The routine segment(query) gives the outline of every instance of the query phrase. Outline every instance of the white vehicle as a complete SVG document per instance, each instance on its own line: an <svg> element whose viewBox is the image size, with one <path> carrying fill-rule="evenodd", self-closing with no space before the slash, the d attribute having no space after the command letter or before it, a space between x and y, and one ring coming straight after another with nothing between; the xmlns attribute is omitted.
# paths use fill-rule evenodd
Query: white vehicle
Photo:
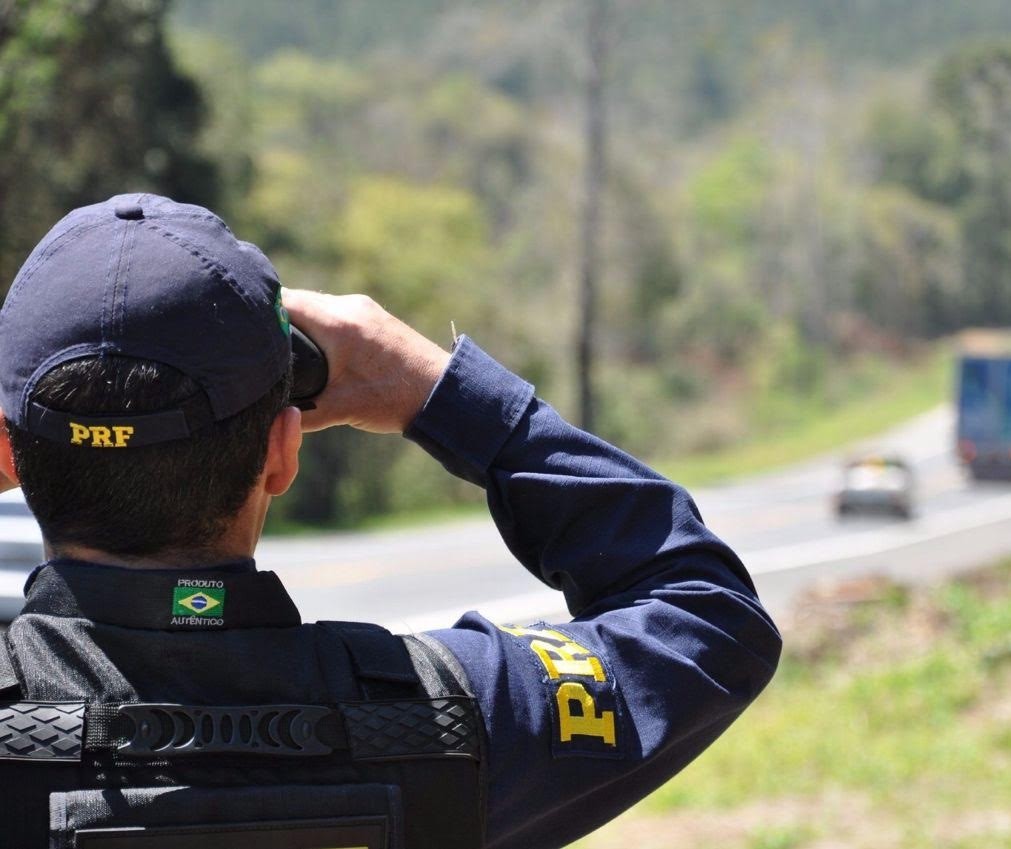
<svg viewBox="0 0 1011 849"><path fill-rule="evenodd" d="M906 519L913 516L913 498L914 482L912 469L903 459L893 456L868 455L850 461L845 465L842 488L834 496L836 512L840 516L858 513L887 513Z"/></svg>
<svg viewBox="0 0 1011 849"><path fill-rule="evenodd" d="M44 560L41 531L26 503L19 488L0 494L0 622L9 622L22 608L24 601L23 591L25 582L32 569Z"/></svg>

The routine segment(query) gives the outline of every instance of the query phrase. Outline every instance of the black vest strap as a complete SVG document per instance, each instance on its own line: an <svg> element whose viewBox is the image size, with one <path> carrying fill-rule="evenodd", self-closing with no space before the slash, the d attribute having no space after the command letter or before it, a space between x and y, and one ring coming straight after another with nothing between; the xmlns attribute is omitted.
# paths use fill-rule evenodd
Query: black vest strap
<svg viewBox="0 0 1011 849"><path fill-rule="evenodd" d="M20 692L20 683L13 665L12 654L5 630L0 632L0 693L4 698L17 697Z"/></svg>
<svg viewBox="0 0 1011 849"><path fill-rule="evenodd" d="M416 672L420 679L423 690L429 697L440 697L464 695L473 697L474 693L466 673L457 660L439 641L426 634L404 635L401 638L407 649Z"/></svg>
<svg viewBox="0 0 1011 849"><path fill-rule="evenodd" d="M327 706L285 704L250 706L195 706L175 704L133 703L115 704L91 704L87 710L87 730L84 747L89 752L114 752L120 756L145 759L221 755L247 755L297 757L327 755L348 746L339 711Z"/></svg>
<svg viewBox="0 0 1011 849"><path fill-rule="evenodd" d="M79 761L83 752L104 753L142 761L237 755L268 757L316 757L347 750L354 761L386 761L424 757L481 759L481 721L472 698L460 697L343 703L331 707L319 705L202 706L138 703L113 704L55 703L24 703L0 704L0 760Z"/></svg>
<svg viewBox="0 0 1011 849"><path fill-rule="evenodd" d="M352 758L357 761L388 761L402 759L433 757L465 758L481 762L481 720L473 700L467 697L392 702L376 701L339 705L344 718Z"/></svg>

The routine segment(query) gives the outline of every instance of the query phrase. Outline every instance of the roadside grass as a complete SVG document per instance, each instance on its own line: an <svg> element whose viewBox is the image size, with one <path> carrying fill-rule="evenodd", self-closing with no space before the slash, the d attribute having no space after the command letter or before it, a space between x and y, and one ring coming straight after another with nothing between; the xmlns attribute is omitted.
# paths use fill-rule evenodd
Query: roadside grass
<svg viewBox="0 0 1011 849"><path fill-rule="evenodd" d="M856 371L848 381L847 391L842 398L788 396L766 399L756 412L752 430L754 436L744 442L709 452L688 454L661 460L655 464L661 473L688 487L713 484L737 477L759 473L804 460L874 435L937 406L951 396L953 359L950 345L941 344L922 359L904 366L875 361Z"/></svg>
<svg viewBox="0 0 1011 849"><path fill-rule="evenodd" d="M575 845L583 849L610 849L627 845L633 831L637 849L675 845L688 849L716 845L730 849L880 849L973 849L1011 845L1011 564L1010 560L932 590L899 591L891 584L856 605L822 601L808 607L805 626L787 634L787 651L778 676L759 700L705 755L619 821ZM723 839L707 845L699 824L716 817L724 824ZM662 835L663 842L651 842L650 835Z"/></svg>

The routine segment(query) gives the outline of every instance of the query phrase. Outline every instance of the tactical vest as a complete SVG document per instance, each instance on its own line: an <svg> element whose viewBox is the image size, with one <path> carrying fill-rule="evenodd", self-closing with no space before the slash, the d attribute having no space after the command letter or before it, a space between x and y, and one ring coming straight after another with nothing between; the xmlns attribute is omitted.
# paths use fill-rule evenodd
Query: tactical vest
<svg viewBox="0 0 1011 849"><path fill-rule="evenodd" d="M476 849L484 844L483 726L476 705L428 638L395 637L379 627L319 622L344 648L344 661L335 653L333 663L352 661L362 698L316 704L204 705L133 703L43 703L20 701L21 680L3 632L0 641L0 849L310 849Z"/></svg>

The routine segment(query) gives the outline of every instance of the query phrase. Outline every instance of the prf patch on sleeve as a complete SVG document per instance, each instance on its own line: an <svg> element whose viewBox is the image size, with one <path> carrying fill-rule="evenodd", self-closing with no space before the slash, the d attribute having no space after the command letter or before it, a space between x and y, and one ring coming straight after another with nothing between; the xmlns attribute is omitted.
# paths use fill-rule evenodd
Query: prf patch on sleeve
<svg viewBox="0 0 1011 849"><path fill-rule="evenodd" d="M543 624L522 627L506 624L497 626L501 631L524 640L544 671L543 682L547 690L553 721L552 754L557 757L568 756L621 757L620 709L618 691L601 658L561 631Z"/></svg>

